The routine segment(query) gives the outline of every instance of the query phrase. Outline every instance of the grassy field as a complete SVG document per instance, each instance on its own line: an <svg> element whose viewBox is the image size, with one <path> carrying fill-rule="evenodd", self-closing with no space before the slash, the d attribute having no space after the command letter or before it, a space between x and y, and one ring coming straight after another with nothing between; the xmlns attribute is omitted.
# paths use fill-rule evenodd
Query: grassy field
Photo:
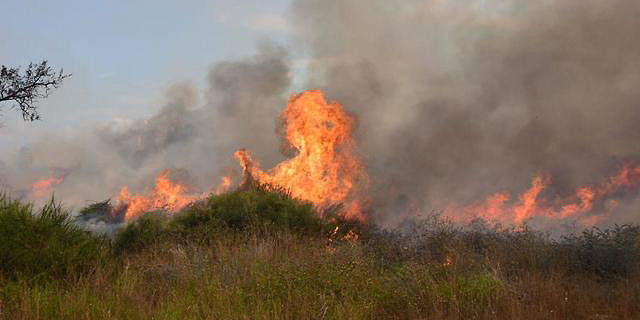
<svg viewBox="0 0 640 320"><path fill-rule="evenodd" d="M327 219L316 218L311 205L292 199L284 192L254 188L215 196L195 204L172 217L157 213L147 214L120 231L114 239L93 235L79 229L66 218L65 210L53 202L40 210L5 197L0 197L0 318L7 319L636 319L640 317L640 227L620 226L606 230L590 229L581 234L553 240L543 234L529 230L500 230L478 227L461 230L435 217L406 223L400 230L386 231L338 219L335 215L339 208L326 210Z"/></svg>

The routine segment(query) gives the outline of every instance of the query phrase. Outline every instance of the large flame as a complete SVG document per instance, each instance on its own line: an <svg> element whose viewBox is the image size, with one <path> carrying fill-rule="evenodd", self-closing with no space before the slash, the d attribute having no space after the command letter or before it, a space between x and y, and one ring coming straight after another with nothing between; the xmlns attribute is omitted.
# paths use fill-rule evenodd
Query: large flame
<svg viewBox="0 0 640 320"><path fill-rule="evenodd" d="M285 147L296 154L265 173L251 157L249 151L241 149L234 154L243 167L245 175L254 180L287 189L293 196L313 203L319 208L331 205L342 204L344 217L363 220L365 216L362 210L362 199L360 190L367 182L367 177L362 168L361 162L354 152L354 142L351 136L355 120L345 113L340 104L326 102L323 94L319 91L307 91L291 97L287 107L280 115L284 128ZM117 198L118 204L127 206L125 219L130 220L145 212L160 210L171 212L176 212L195 200L203 198L205 194L187 194L185 186L170 182L165 171L157 177L154 189L142 195L131 196L127 187L122 187ZM217 194L228 190L234 182L230 176L223 176L220 184L211 190Z"/></svg>
<svg viewBox="0 0 640 320"><path fill-rule="evenodd" d="M286 152L294 155L267 171L262 170L257 162L253 160L249 151L240 148L234 155L244 170L245 178L286 189L295 197L311 202L318 208L342 203L344 217L365 221L367 217L363 211L365 189L368 182L368 178L356 153L352 133L355 120L345 112L340 104L326 101L322 91L310 90L291 97L287 106L280 115ZM455 221L464 223L478 217L491 222L520 225L533 218L552 220L573 219L584 226L592 226L601 221L603 212L607 213L617 206L616 196L622 191L640 186L640 164L626 164L619 172L595 185L577 188L570 197L556 197L545 195L545 189L552 183L551 174L540 174L534 177L528 189L512 199L511 194L505 191L494 193L483 200L465 206L457 205L445 206L444 213ZM122 187L117 201L127 207L125 218L129 220L144 212L159 210L176 212L195 200L202 199L206 194L187 194L185 186L170 182L166 171L157 176L155 188L142 195L130 195L127 187ZM230 174L224 177L218 186L210 189L212 193L218 194L227 191L234 184ZM61 181L56 178L34 184L34 190L44 189Z"/></svg>
<svg viewBox="0 0 640 320"><path fill-rule="evenodd" d="M235 155L247 175L260 182L282 187L290 191L293 196L313 203L318 207L336 204L343 204L345 217L363 220L366 218L362 210L361 188L366 184L367 178L360 161L354 151L354 142L351 136L355 120L345 113L341 105L335 102L327 103L322 92L313 89L291 97L287 106L280 116L284 126L284 137L287 149L294 152L295 156L282 162L265 173L245 149L238 150Z"/></svg>
<svg viewBox="0 0 640 320"><path fill-rule="evenodd" d="M604 200L622 190L634 188L640 185L640 164L626 164L618 173L596 185L577 188L573 195L567 198L549 199L544 199L539 195L551 182L551 176L546 174L535 176L529 189L521 194L514 203L509 203L510 197L509 192L498 192L477 203L465 207L451 206L444 210L444 214L460 222L468 221L474 218L480 218L490 221L519 225L534 217L553 220L573 218L585 227L595 226L602 217L593 213L594 202ZM610 198L609 207L615 207L617 202Z"/></svg>

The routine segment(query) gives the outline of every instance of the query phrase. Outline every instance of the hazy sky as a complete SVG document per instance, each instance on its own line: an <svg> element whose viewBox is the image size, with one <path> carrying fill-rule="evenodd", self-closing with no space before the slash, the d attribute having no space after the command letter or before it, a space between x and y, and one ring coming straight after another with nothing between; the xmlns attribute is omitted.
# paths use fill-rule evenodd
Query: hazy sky
<svg viewBox="0 0 640 320"><path fill-rule="evenodd" d="M19 114L3 103L0 115L3 126L0 130L0 159L14 152L28 141L53 129L57 132L71 132L80 127L117 119L141 118L151 113L167 87L175 82L189 81L197 86L203 86L209 65L219 60L253 54L255 43L266 38L286 45L287 31L284 17L289 0L260 1L256 0L231 1L207 0L160 1L156 0L98 1L74 0L55 1L41 0L6 1L3 5L3 17L0 21L0 64L16 66L47 59L52 65L74 74L49 98L39 103L44 120L33 123L23 123Z"/></svg>

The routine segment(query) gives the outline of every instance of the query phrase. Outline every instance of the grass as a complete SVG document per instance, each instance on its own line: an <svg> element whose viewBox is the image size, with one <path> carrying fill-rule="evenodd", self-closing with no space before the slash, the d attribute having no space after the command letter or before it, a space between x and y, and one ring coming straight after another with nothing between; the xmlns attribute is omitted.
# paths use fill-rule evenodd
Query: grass
<svg viewBox="0 0 640 320"><path fill-rule="evenodd" d="M20 211L22 219L12 225L32 233L31 240L37 234L32 224L66 226L44 240L28 244L29 256L51 256L50 249L60 250L60 245L47 245L57 237L69 248L92 243L99 248L81 252L101 252L86 259L69 260L45 269L48 276L34 282L32 269L23 266L20 272L4 271L0 283L0 318L11 319L378 319L631 319L640 316L639 227L619 226L605 230L592 229L580 234L555 240L542 233L526 230L476 228L460 229L436 217L406 223L395 231L385 231L347 221L317 218L309 204L293 199L285 192L262 188L251 188L216 196L195 204L174 216L151 214L144 216L122 229L112 242L85 234L60 217L52 224L40 213L60 207L52 204L35 214L31 206L3 198L0 221L8 221ZM361 235L358 240L344 236L354 229ZM39 265L32 259L22 263ZM19 237L17 232L7 237Z"/></svg>

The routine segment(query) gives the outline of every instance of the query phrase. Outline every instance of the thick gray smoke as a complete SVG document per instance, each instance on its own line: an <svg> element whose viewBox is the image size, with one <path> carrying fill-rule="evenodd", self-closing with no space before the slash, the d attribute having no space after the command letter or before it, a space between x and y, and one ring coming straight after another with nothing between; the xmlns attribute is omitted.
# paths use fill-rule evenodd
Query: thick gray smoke
<svg viewBox="0 0 640 320"><path fill-rule="evenodd" d="M379 216L400 216L408 199L425 209L443 201L466 202L480 199L493 192L504 190L519 192L527 189L533 176L542 171L552 173L553 184L546 193L567 193L579 185L597 183L625 161L637 159L640 155L640 19L640 2L633 0L566 0L560 1L496 0L474 1L448 0L367 1L355 0L298 0L293 5L292 24L300 50L310 57L310 86L325 89L330 96L358 116L361 150L373 179Z"/></svg>
<svg viewBox="0 0 640 320"><path fill-rule="evenodd" d="M297 56L307 57L308 88L324 89L330 99L341 103L358 118L357 141L371 179L372 215L383 224L404 218L414 208L427 212L443 203L469 203L501 190L518 193L528 188L534 174L549 171L554 183L544 193L566 195L581 185L594 184L615 171L626 161L640 160L640 37L640 2L633 0L566 0L562 1L496 0L473 1L415 0L294 0L290 14L290 25ZM122 184L141 192L163 168L170 168L174 177L201 191L218 183L221 174L236 165L230 156L238 148L249 148L267 169L282 158L278 151L277 116L291 91L289 57L285 49L263 43L255 56L216 64L209 73L209 87L203 95L187 84L178 84L168 90L165 104L155 116L132 123L114 123L72 137L52 135L26 148L13 161L0 166L3 183L28 195L29 184L56 168L64 169L66 180L56 188L57 197L76 207L114 195ZM625 211L609 222L639 221L632 212L638 208L637 194L621 203Z"/></svg>
<svg viewBox="0 0 640 320"><path fill-rule="evenodd" d="M219 183L222 174L228 174L229 168L237 168L231 155L240 146L250 148L264 160L274 162L280 158L275 124L279 111L286 102L289 74L287 55L284 50L270 43L259 45L257 54L248 58L222 62L213 66L209 74L209 87L206 94L201 94L189 84L176 84L167 90L164 103L157 113L149 118L128 123L110 122L89 132L82 131L70 136L52 134L22 149L14 159L0 166L0 179L4 189L14 195L42 203L51 193L50 189L39 200L31 189L32 183L44 177L64 175L64 181L53 188L57 199L76 209L93 202L104 200L117 194L120 187L126 185L135 194L153 186L155 177L165 169L170 169L170 178L200 192L207 191Z"/></svg>

